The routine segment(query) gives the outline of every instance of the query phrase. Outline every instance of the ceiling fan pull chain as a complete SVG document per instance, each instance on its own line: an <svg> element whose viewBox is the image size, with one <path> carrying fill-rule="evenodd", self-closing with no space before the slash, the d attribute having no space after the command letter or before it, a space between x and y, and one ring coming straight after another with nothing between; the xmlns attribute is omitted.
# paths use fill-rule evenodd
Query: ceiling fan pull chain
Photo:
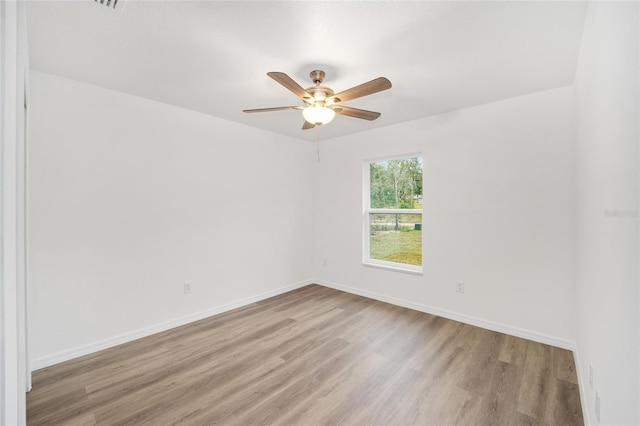
<svg viewBox="0 0 640 426"><path fill-rule="evenodd" d="M316 126L316 135L317 153L317 160L319 164L320 162L320 153L319 138L320 126Z"/></svg>

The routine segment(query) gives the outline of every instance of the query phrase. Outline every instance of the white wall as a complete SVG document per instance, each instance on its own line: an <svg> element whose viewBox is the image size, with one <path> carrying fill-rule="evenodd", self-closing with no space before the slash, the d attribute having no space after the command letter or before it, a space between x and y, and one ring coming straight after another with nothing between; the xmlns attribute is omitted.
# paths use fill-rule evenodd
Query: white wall
<svg viewBox="0 0 640 426"><path fill-rule="evenodd" d="M597 2L589 5L576 77L577 119L578 126L576 223L577 227L577 273L576 300L578 325L577 340L583 399L590 422L596 425L595 406L595 390L601 395L601 424L640 424L639 338L640 334L638 280L638 187L639 100L639 20L638 3ZM594 389L588 386L589 364L594 366ZM606 217L606 210L620 210L621 216Z"/></svg>
<svg viewBox="0 0 640 426"><path fill-rule="evenodd" d="M47 365L183 322L305 283L312 277L312 177L315 149L314 145L157 102L37 72L32 72L28 190L29 219L28 256L29 271L32 353L35 368ZM183 282L192 281L193 294L183 295Z"/></svg>
<svg viewBox="0 0 640 426"><path fill-rule="evenodd" d="M471 108L321 142L321 158L316 181L316 232L315 265L321 283L366 295L565 347L571 347L573 339L573 208L574 92L570 86ZM424 160L423 277L362 266L362 164L365 159L422 151ZM456 281L465 281L465 294L455 293Z"/></svg>

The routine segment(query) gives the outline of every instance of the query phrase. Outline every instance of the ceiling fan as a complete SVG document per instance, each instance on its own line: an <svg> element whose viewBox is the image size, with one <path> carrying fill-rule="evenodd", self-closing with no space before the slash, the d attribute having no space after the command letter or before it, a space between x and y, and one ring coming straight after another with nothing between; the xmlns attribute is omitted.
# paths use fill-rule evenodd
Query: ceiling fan
<svg viewBox="0 0 640 426"><path fill-rule="evenodd" d="M301 106L290 106L242 110L246 113L264 112L288 110L301 110L305 121L302 127L303 131L319 125L327 124L334 118L336 113L341 115L368 120L375 120L381 115L380 113L346 106L340 103L392 88L391 82L385 77L379 77L375 79L335 94L333 90L321 84L325 76L325 72L321 70L315 70L310 73L311 80L316 84L305 89L286 74L281 72L268 72L267 75L295 94L305 103Z"/></svg>

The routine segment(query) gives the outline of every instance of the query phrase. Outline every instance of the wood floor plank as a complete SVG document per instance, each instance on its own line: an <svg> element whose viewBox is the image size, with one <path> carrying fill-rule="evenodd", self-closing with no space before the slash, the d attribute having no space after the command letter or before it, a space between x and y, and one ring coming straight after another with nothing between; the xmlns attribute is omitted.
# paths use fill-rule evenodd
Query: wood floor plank
<svg viewBox="0 0 640 426"><path fill-rule="evenodd" d="M499 360L505 362L521 366L524 364L527 348L527 341L523 339L516 337L507 335L501 351L499 355Z"/></svg>
<svg viewBox="0 0 640 426"><path fill-rule="evenodd" d="M474 356L469 362L465 371L458 382L458 386L471 392L483 395L492 389L488 386L498 373L500 367L498 358L506 337L506 335L488 330L484 330L479 333L480 337L476 345L473 349Z"/></svg>
<svg viewBox="0 0 640 426"><path fill-rule="evenodd" d="M503 362L498 360L490 369L491 373L489 380L483 392L473 392L482 396L483 405L483 409L477 412L476 420L481 424L509 425L515 423L519 417L517 409L517 403L518 391L521 385L522 379L522 369L516 365Z"/></svg>
<svg viewBox="0 0 640 426"><path fill-rule="evenodd" d="M373 409L376 398L386 384L396 375L401 373L402 363L396 361L386 360L381 365L368 376L361 381L350 393L347 398L340 401L334 407L331 413L327 413L327 417L323 424L355 424L352 417L357 417L360 413Z"/></svg>
<svg viewBox="0 0 640 426"><path fill-rule="evenodd" d="M553 363L553 370L555 377L573 384L578 384L577 377L573 355L570 351L558 348L551 348Z"/></svg>
<svg viewBox="0 0 640 426"><path fill-rule="evenodd" d="M33 389L27 396L28 425L242 425L252 424L297 425L492 425L583 425L574 361L568 351L312 284L278 296L80 358L34 372Z"/></svg>
<svg viewBox="0 0 640 426"><path fill-rule="evenodd" d="M547 406L544 405L548 397L551 387L549 382L551 381L551 361L550 357L551 353L550 347L534 342L528 341L527 347L522 384L519 390L519 395L517 409L520 412L536 419L544 419Z"/></svg>
<svg viewBox="0 0 640 426"><path fill-rule="evenodd" d="M440 318L433 322L431 333L428 333L429 339L419 350L409 357L407 362L408 366L423 372L437 375L440 371L435 371L433 368L434 363L445 359L455 352L458 347L455 343L457 334L462 329L462 324L457 322L445 320L444 318Z"/></svg>
<svg viewBox="0 0 640 426"><path fill-rule="evenodd" d="M354 345L350 345L329 359L323 359L310 360L306 363L308 371L300 377L294 378L279 392L275 392L263 399L260 403L255 405L243 413L243 420L248 424L271 424L277 421L283 412L293 409L297 406L305 406L313 404L316 395L321 394L325 386L329 383L335 383L335 378L358 362L362 360L366 352Z"/></svg>
<svg viewBox="0 0 640 426"><path fill-rule="evenodd" d="M381 383L378 387L379 390L372 401L369 409L353 413L350 417L349 423L359 425L370 425L374 424L389 425L396 423L398 418L397 415L405 401L405 397L412 392L420 381L424 379L424 374L411 368L402 367L385 383Z"/></svg>
<svg viewBox="0 0 640 426"><path fill-rule="evenodd" d="M549 423L554 424L574 425L582 423L582 415L579 397L579 392L578 385L576 384L557 379L555 384L557 389L554 393L555 397L554 401L549 402L550 407L553 415Z"/></svg>
<svg viewBox="0 0 640 426"><path fill-rule="evenodd" d="M170 414L163 416L163 421L167 419L167 423L178 424L205 424L204 419L208 416L217 416L221 407L227 407L234 403L240 403L240 401L247 398L247 390L252 388L253 384L268 379L278 372L276 370L286 362L280 358L269 358L263 360L253 368L239 373L237 379L220 384L206 393L202 393L200 397L192 400L187 404L177 406ZM232 421L237 418L231 414L229 417Z"/></svg>
<svg viewBox="0 0 640 426"><path fill-rule="evenodd" d="M331 362L331 358L347 348L348 344L340 339L331 339L307 354L304 358L294 359L285 363L273 373L259 381L254 382L251 386L239 392L233 400L226 402L221 410L215 410L202 419L204 424L224 424L236 417L244 422L244 413L271 396L282 391L295 379L304 375L309 367L309 363L315 360L325 360L322 362Z"/></svg>
<svg viewBox="0 0 640 426"><path fill-rule="evenodd" d="M31 407L27 418L37 418L44 424L65 424L71 421L75 418L86 417L92 414L87 408L87 402L88 398L84 389L74 389L72 390L59 392L56 397L48 399L45 403L35 404ZM55 410L51 410L51 407L65 407L65 411Z"/></svg>
<svg viewBox="0 0 640 426"><path fill-rule="evenodd" d="M387 361L384 357L376 353L370 352L354 345L363 355L357 362L351 365L334 378L326 382L324 389L313 396L313 403L294 407L285 416L273 424L287 425L306 424L314 425L325 424L337 424L335 417L337 407L342 401L350 399L362 382L372 375Z"/></svg>

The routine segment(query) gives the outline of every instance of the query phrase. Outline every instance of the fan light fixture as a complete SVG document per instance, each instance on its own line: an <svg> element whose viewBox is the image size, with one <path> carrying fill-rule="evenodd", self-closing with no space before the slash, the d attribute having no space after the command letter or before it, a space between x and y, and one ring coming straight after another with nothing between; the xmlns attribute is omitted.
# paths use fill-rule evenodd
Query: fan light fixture
<svg viewBox="0 0 640 426"><path fill-rule="evenodd" d="M316 104L314 105L303 109L302 113L305 120L310 123L316 125L321 125L326 124L333 120L336 114L334 110L321 105Z"/></svg>

